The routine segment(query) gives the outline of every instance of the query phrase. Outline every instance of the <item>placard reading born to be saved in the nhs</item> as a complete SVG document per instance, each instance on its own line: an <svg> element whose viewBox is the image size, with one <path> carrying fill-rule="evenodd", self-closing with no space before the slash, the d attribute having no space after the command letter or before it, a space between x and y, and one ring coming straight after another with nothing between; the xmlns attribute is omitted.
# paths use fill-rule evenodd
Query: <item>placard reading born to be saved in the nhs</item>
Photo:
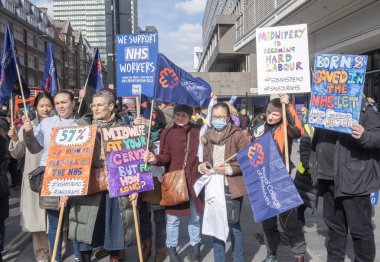
<svg viewBox="0 0 380 262"><path fill-rule="evenodd" d="M116 35L116 67L117 89L117 97L130 96L138 96L142 94L152 98L154 88L156 72L156 67L158 55L158 33L146 33L142 34L136 34Z"/></svg>

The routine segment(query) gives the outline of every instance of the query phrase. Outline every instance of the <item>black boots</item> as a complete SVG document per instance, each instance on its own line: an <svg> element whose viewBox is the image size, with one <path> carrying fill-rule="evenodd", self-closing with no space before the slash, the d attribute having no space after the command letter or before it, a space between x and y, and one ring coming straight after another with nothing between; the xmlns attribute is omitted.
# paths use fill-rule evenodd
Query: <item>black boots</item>
<svg viewBox="0 0 380 262"><path fill-rule="evenodd" d="M182 262L182 261L178 256L176 251L176 247L172 247L168 248L169 258L170 256L170 262Z"/></svg>
<svg viewBox="0 0 380 262"><path fill-rule="evenodd" d="M190 262L199 262L200 260L200 243L196 244L195 246L191 246L191 249L189 257Z"/></svg>

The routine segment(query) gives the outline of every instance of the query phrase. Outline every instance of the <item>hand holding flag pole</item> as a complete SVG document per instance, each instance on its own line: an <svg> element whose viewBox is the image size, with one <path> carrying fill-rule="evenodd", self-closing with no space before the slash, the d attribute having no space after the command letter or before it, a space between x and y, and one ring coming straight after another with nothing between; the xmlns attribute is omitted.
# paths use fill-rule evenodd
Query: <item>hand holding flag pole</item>
<svg viewBox="0 0 380 262"><path fill-rule="evenodd" d="M24 110L26 118L30 118L28 116L28 110L27 110L25 98L24 93L23 86L21 78L19 69L18 64L19 63L16 63L16 67L19 83L19 87L20 89L23 102L23 107L24 105L25 110ZM12 98L12 95L11 96Z"/></svg>

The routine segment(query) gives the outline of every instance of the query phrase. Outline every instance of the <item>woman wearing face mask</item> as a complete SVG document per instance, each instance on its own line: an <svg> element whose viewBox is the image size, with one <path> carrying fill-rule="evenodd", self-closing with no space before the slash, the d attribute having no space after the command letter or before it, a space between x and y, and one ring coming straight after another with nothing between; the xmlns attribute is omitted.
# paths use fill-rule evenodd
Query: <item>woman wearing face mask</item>
<svg viewBox="0 0 380 262"><path fill-rule="evenodd" d="M8 133L8 135L11 139L9 146L9 150L12 156L16 159L22 159L25 155L25 163L22 182L21 191L20 209L21 215L20 222L23 232L32 232L34 252L35 259L39 262L49 262L49 251L48 238L46 232L47 228L46 217L46 210L39 207L39 194L31 190L29 184L28 174L39 166L41 158L41 152L34 154L27 149L25 145L23 133L23 126L17 134L15 127L11 127ZM50 116L54 106L53 98L48 94L40 93L42 94L37 95L34 102L34 108L36 111L37 116L31 123L35 129L43 119Z"/></svg>
<svg viewBox="0 0 380 262"><path fill-rule="evenodd" d="M160 137L160 148L159 153L156 157L153 153L147 153L145 160L148 162L157 166L167 166L167 172L178 170L183 166L187 141L187 135L190 134L189 153L185 172L190 200L184 203L178 205L165 207L167 216L166 221L166 245L169 251L170 261L175 262L181 261L177 254L176 249L178 244L180 217L189 217L188 232L189 232L191 248L189 259L191 261L199 261L200 257L200 218L199 214L203 211L203 196L197 197L193 187L199 176L197 168L199 163L197 155L199 143L199 128L190 122L193 111L192 107L185 105L176 105L174 108L174 126L164 130Z"/></svg>
<svg viewBox="0 0 380 262"><path fill-rule="evenodd" d="M31 121L27 118L24 124L24 139L26 147L32 154L38 154L42 149L42 153L40 162L40 166L46 166L46 165L50 143L50 136L52 129L56 127L73 126L77 125L73 111L75 103L74 99L74 95L71 91L65 90L60 90L54 98L55 108L58 114L54 116L44 118L37 127L32 125ZM60 204L58 197L43 197L40 201L40 205L47 210L48 221L49 223L48 234L48 238L51 252L53 252L56 233L58 227L59 211ZM62 244L63 234L60 234L60 237L55 260L57 262L61 262L62 260L61 250Z"/></svg>
<svg viewBox="0 0 380 262"><path fill-rule="evenodd" d="M232 203L237 212L233 221L228 217L229 206L227 206L227 220L232 243L232 254L234 262L244 262L243 249L243 236L240 225L240 209L243 200L243 196L246 195L246 188L240 167L237 161L236 157L224 163L228 159L249 144L249 142L243 132L232 123L229 107L226 103L218 103L212 107L211 122L212 128L204 137L204 162L200 164L198 168L199 172L205 175L218 175L223 177L220 185L224 191L226 200ZM214 261L225 261L225 239L219 239L214 236ZM214 190L220 191L220 188ZM221 214L214 214L217 216Z"/></svg>
<svg viewBox="0 0 380 262"><path fill-rule="evenodd" d="M291 143L292 139L300 137L304 132L302 124L297 115L293 105L289 103L289 98L287 94L279 94L280 98L273 99L268 103L266 113L266 122L260 126L256 127L253 131L253 141L265 133L271 131L273 135L274 140L283 159L285 162L284 141L284 125L287 124L287 138L289 145L289 157L290 159L291 147ZM282 227L289 240L294 258L296 262L303 262L306 251L306 245L301 223L297 218L297 213L296 209L292 209L279 215L278 216ZM266 262L277 262L277 248L280 242L280 234L277 227L277 216L262 221L263 228L267 241L267 255ZM286 104L286 116L287 122L284 124L282 117L282 103ZM291 163L291 169L295 166Z"/></svg>

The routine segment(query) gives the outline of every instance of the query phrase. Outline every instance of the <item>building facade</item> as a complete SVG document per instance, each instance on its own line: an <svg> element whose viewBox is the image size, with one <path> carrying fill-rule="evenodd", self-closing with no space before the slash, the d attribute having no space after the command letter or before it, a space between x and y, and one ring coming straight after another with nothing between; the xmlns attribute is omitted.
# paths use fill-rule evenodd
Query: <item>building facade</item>
<svg viewBox="0 0 380 262"><path fill-rule="evenodd" d="M98 47L103 60L106 62L105 55L107 54L106 29L106 12L105 10L106 0L85 0L81 1L73 0L53 0L54 14L54 19L64 21L69 20L73 29L81 31L81 34L88 39L89 43L94 47Z"/></svg>
<svg viewBox="0 0 380 262"><path fill-rule="evenodd" d="M380 1L372 0L348 0L344 1L336 0L208 0L203 21L203 47L204 51L198 71L213 72L230 71L225 68L229 63L233 70L244 72L244 63L247 67L245 71L249 73L251 79L250 86L241 85L240 93L245 93L252 98L249 105L266 101L257 96L256 65L256 41L255 37L256 28L307 23L308 27L309 41L310 66L313 67L314 55L318 53L330 53L365 54L369 56L367 68L367 73L364 93L379 102L380 95L380 17L377 13L380 9ZM296 95L294 101L298 104L308 104L308 95ZM227 42L232 51L233 58L224 59L226 51L223 47ZM225 29L224 16L232 17L229 30ZM237 62L239 55L246 56L246 60L241 60L240 67ZM226 60L225 65L221 66L222 60ZM229 45L232 40L233 44Z"/></svg>
<svg viewBox="0 0 380 262"><path fill-rule="evenodd" d="M75 37L69 38L63 34L61 26L58 21L57 25L48 17L46 8L39 8L27 0L0 0L0 42L3 41L7 23L9 25L14 37L15 44L22 68L23 74L27 82L30 87L38 87L44 71L47 43L52 42L54 47L54 55L57 67L58 79L61 88L74 88L82 86L84 83L82 76L82 72L88 72L90 57L85 53L81 53L75 49L83 50L82 41L75 42ZM71 36L76 31L70 31ZM83 65L79 69L77 65Z"/></svg>
<svg viewBox="0 0 380 262"><path fill-rule="evenodd" d="M139 33L138 21L138 17L137 0L105 0L106 26L106 31L107 29L106 40L107 44L106 51L106 59L109 66L107 67L108 75L108 84L111 89L115 88L116 78L115 72L116 60L115 53L116 55L115 44L115 35L122 34L130 34Z"/></svg>

